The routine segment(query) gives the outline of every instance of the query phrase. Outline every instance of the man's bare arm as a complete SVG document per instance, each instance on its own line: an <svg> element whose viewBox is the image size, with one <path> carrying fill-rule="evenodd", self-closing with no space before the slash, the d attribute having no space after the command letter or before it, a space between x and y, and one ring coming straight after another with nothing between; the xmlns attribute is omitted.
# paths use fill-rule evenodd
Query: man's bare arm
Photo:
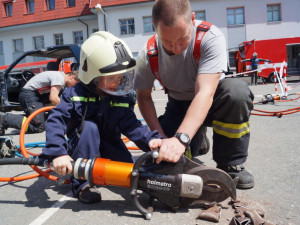
<svg viewBox="0 0 300 225"><path fill-rule="evenodd" d="M220 79L220 74L198 74L195 85L195 96L189 108L188 109L184 119L182 123L178 129L178 132L186 133L192 138L203 123L213 102L213 98Z"/></svg>
<svg viewBox="0 0 300 225"><path fill-rule="evenodd" d="M52 86L51 87L49 99L53 106L54 104L56 107L57 103L58 105L60 101L59 94L61 87L62 86L56 85Z"/></svg>
<svg viewBox="0 0 300 225"><path fill-rule="evenodd" d="M195 134L200 127L203 123L212 104L214 95L220 79L220 74L198 74L195 85L195 96L189 108L188 109L184 119L177 131L178 132L185 133L189 135L191 140ZM172 138L164 139L160 148L159 156L156 161L158 164L162 161L167 161L176 163L184 152L185 151L185 147L177 138L173 137Z"/></svg>

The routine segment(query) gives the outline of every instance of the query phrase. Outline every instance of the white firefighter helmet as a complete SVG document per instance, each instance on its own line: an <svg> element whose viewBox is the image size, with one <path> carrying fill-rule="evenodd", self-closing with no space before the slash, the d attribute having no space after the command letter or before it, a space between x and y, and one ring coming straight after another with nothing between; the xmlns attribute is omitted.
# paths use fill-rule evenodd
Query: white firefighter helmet
<svg viewBox="0 0 300 225"><path fill-rule="evenodd" d="M80 56L79 78L84 84L88 84L93 81L100 89L109 94L116 95L123 95L129 93L133 88L133 71L136 65L136 62L132 55L132 53L126 43L108 32L100 31L94 33L82 44ZM114 82L113 86L108 84L113 82L113 80L118 80L118 83ZM99 86L101 82L104 86Z"/></svg>
<svg viewBox="0 0 300 225"><path fill-rule="evenodd" d="M255 52L253 53L253 57L257 57L258 54Z"/></svg>

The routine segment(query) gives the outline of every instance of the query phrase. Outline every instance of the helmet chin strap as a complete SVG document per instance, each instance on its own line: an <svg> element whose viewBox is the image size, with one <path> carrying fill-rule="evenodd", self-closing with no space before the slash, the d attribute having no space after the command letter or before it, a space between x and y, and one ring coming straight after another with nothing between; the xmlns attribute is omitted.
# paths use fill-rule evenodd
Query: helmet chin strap
<svg viewBox="0 0 300 225"><path fill-rule="evenodd" d="M100 96L110 95L99 88L97 86L92 80L89 84L86 84L82 83L89 92L90 93L94 93Z"/></svg>
<svg viewBox="0 0 300 225"><path fill-rule="evenodd" d="M80 135L84 126L84 123L88 107L89 99L89 98L91 94L91 93L95 93L99 95L99 96L103 96L107 95L107 94L103 92L99 87L98 89L94 82L90 82L90 83L86 85L86 84L83 83L86 89L87 88L89 92L87 99L86 108L85 106L84 114L82 116L81 124L79 128L80 129L76 129L76 133L78 137L79 139L80 137Z"/></svg>
<svg viewBox="0 0 300 225"><path fill-rule="evenodd" d="M99 88L96 87L95 92L96 93L100 96L101 96L110 95Z"/></svg>

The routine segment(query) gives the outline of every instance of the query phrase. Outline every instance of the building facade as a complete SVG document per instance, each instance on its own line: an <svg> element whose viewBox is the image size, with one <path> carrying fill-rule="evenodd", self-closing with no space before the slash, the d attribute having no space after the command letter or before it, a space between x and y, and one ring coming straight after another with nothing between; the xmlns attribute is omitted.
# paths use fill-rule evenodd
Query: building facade
<svg viewBox="0 0 300 225"><path fill-rule="evenodd" d="M94 31L105 30L110 32L126 41L136 57L138 52L155 32L151 23L151 12L154 1L143 0L48 0L0 0L0 66L8 65L25 51L42 48L59 44L82 44ZM229 63L233 67L232 58L238 46L243 41L268 39L300 36L300 0L295 0L190 0L192 9L196 14L196 18L208 21L219 27L226 37L227 43Z"/></svg>

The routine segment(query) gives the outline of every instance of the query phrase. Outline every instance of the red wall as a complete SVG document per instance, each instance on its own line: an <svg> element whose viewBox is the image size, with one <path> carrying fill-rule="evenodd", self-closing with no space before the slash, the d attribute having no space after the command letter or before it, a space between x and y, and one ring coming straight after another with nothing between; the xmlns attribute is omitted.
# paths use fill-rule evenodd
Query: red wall
<svg viewBox="0 0 300 225"><path fill-rule="evenodd" d="M12 0L0 0L0 28L5 27L24 24L44 21L74 17L94 14L88 8L94 8L99 2L102 7L106 7L113 6L143 2L150 2L154 0L76 0L76 6L74 7L67 8L66 4L66 0L55 0L55 10L47 11L46 0L35 0L35 8L33 14L27 14L26 0L15 0L15 2ZM4 3L8 2L12 2L13 6L13 17L6 17Z"/></svg>
<svg viewBox="0 0 300 225"><path fill-rule="evenodd" d="M18 25L24 24L44 21L74 17L93 14L89 9L89 0L76 0L76 6L67 8L66 4L66 0L55 0L55 10L47 10L46 0L35 0L35 8L33 14L27 14L27 8L25 0L17 0L13 2L9 0L0 0L0 28L3 27ZM12 17L6 17L5 7L3 3L12 2L13 6L13 12Z"/></svg>
<svg viewBox="0 0 300 225"><path fill-rule="evenodd" d="M155 0L91 0L91 7L95 7L98 3L100 3L102 7L116 6L119 5L131 4L145 2L150 2Z"/></svg>

